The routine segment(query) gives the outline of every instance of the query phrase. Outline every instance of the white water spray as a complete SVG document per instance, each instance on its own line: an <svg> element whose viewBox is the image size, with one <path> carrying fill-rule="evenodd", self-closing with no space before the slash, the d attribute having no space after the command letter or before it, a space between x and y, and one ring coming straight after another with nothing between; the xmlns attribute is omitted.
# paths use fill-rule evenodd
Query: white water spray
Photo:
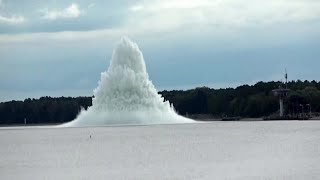
<svg viewBox="0 0 320 180"><path fill-rule="evenodd" d="M160 96L152 83L149 79L142 53L141 52L136 44L130 41L128 38L124 37L115 49L112 58L110 65L107 71L101 74L101 79L98 86L94 91L94 97L92 101L92 106L87 109L89 110L82 110L76 119L71 122L64 125L65 126L89 126L131 124L156 124L179 123L188 123L193 121L178 115L174 110L172 106Z"/></svg>

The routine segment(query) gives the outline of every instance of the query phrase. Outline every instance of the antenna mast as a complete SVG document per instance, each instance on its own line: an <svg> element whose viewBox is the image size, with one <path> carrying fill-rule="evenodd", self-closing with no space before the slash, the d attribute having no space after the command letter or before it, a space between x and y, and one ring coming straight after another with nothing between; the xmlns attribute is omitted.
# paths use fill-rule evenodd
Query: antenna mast
<svg viewBox="0 0 320 180"><path fill-rule="evenodd" d="M285 75L286 83L285 81L286 85L286 89L288 89L287 84L288 77L286 68L285 71Z"/></svg>

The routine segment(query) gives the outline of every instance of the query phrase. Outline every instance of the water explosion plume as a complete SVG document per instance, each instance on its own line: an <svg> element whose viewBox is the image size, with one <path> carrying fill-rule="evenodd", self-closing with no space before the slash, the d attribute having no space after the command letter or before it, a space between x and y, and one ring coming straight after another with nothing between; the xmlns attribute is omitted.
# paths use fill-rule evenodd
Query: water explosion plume
<svg viewBox="0 0 320 180"><path fill-rule="evenodd" d="M92 106L86 110L82 110L76 119L71 122L64 125L65 126L93 126L119 124L156 124L179 123L184 123L193 122L193 121L178 115L168 101L166 101L160 96L152 83L149 79L142 53L139 49L137 44L124 37L115 49L113 53L109 68L106 72L101 73L101 79L98 86L94 91L94 97L92 101Z"/></svg>

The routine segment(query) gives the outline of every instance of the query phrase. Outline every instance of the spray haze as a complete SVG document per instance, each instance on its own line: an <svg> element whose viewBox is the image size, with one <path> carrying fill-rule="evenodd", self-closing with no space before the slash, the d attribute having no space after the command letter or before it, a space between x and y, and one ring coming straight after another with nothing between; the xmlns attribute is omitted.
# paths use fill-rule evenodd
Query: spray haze
<svg viewBox="0 0 320 180"><path fill-rule="evenodd" d="M178 115L168 101L166 101L160 96L152 83L149 79L142 53L139 49L137 44L132 42L129 38L123 37L115 49L113 53L109 68L106 72L101 73L101 79L97 87L94 91L94 97L92 101L92 106L87 109L89 110L82 110L76 119L71 122L64 125L65 126L94 126L101 125L124 124L156 124L179 123L184 123L193 122L193 121Z"/></svg>

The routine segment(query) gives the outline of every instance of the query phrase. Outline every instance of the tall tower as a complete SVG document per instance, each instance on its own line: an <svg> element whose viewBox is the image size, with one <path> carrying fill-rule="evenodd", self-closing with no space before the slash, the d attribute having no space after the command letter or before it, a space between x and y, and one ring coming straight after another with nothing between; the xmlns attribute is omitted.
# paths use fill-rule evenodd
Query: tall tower
<svg viewBox="0 0 320 180"><path fill-rule="evenodd" d="M286 97L289 91L289 89L287 87L287 81L288 77L286 69L285 72L285 77L286 81L285 84L285 88L282 87L283 82L281 85L279 85L278 89L274 89L273 91L274 95L279 97L279 103L280 109L279 116L282 117L284 116L284 110L285 112L284 105L284 100Z"/></svg>

